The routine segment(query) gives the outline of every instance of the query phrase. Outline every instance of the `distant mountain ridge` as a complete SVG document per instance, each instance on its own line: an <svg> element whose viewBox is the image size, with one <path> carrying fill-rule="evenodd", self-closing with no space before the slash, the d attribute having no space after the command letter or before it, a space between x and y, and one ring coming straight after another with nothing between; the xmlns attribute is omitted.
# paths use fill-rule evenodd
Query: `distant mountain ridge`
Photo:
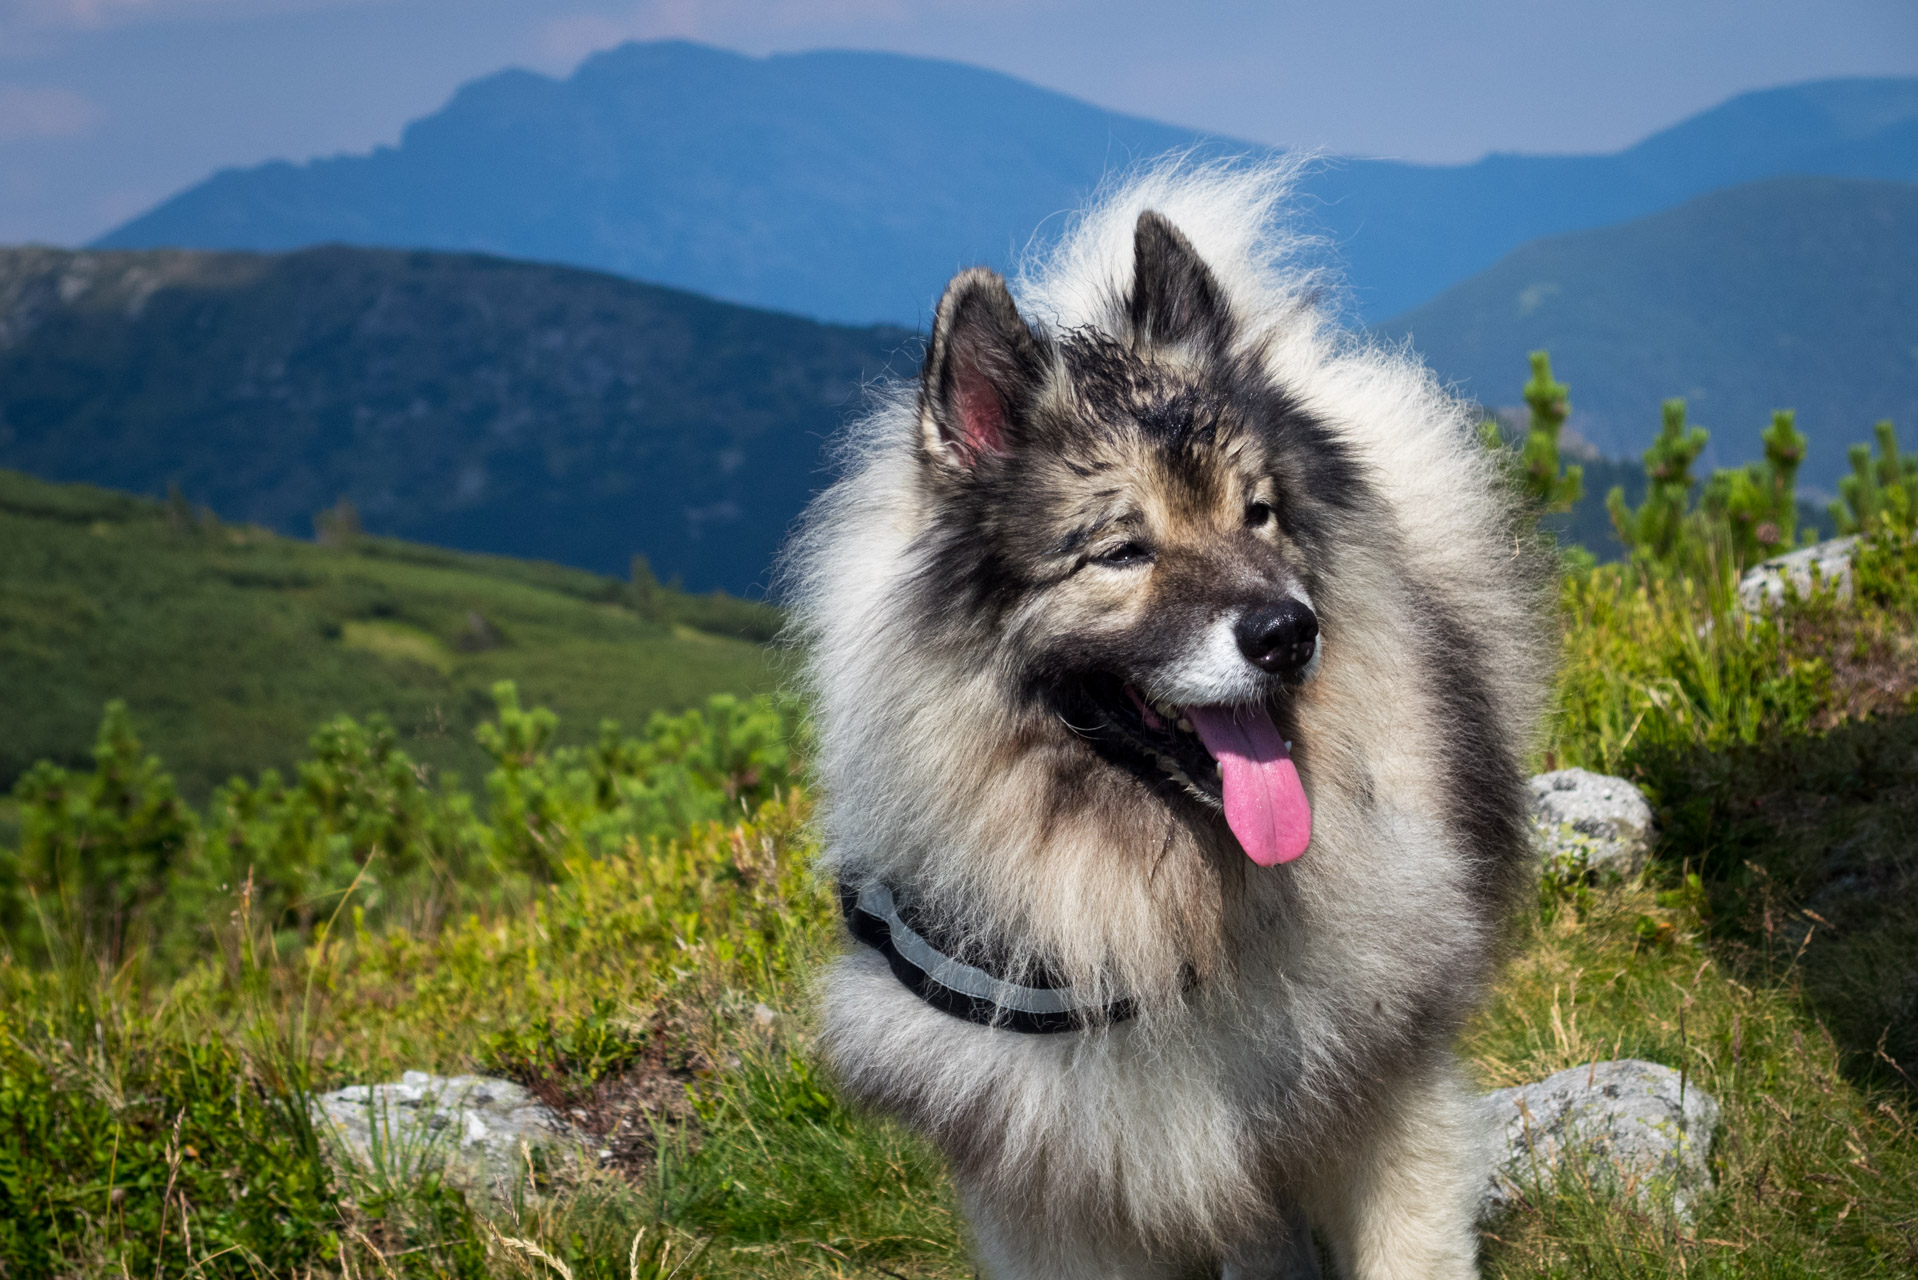
<svg viewBox="0 0 1918 1280"><path fill-rule="evenodd" d="M349 497L369 531L470 550L546 559L624 577L634 552L693 589L758 594L789 522L826 478L822 449L873 379L916 360L912 335L900 329L834 327L577 269L462 255L335 247L277 256L170 251L0 250L0 467L160 496L171 486L224 517L307 537L317 511Z"/></svg>
<svg viewBox="0 0 1918 1280"><path fill-rule="evenodd" d="M515 69L468 83L439 111L408 126L399 146L362 155L221 171L108 234L98 246L284 250L328 241L478 251L592 267L739 301L843 321L920 324L952 270L978 261L1003 266L1114 171L1173 150L1232 155L1264 148L1105 110L998 73L948 62L878 53L824 52L753 58L687 42L634 43L590 57L565 81ZM1378 320L1422 303L1531 239L1643 217L1720 186L1795 173L1918 181L1918 79L1826 81L1742 95L1611 156L1492 156L1464 166L1424 166L1373 159L1327 160L1304 182L1299 206L1344 262L1357 311Z"/></svg>
<svg viewBox="0 0 1918 1280"><path fill-rule="evenodd" d="M1760 435L1774 409L1794 408L1809 440L1802 482L1831 491L1846 468L1845 445L1870 440L1872 422L1890 416L1909 441L1918 441L1918 191L1918 185L1831 178L1778 178L1715 192L1631 223L1536 241L1429 303L1380 326L1386 337L1407 337L1432 366L1466 394L1492 406L1518 403L1528 350L1549 349L1557 376L1572 387L1573 426L1607 456L1636 456L1657 432L1661 399L1685 396L1691 419L1713 432L1707 464L1730 467L1761 456Z"/></svg>
<svg viewBox="0 0 1918 1280"><path fill-rule="evenodd" d="M1004 261L1044 219L1074 206L1107 167L1193 144L1191 132L1107 112L995 73L947 62L880 54L827 53L754 59L701 45L673 41L628 45L589 58L564 82L523 70L504 71L467 84L439 111L407 126L399 146L364 155L224 171L99 240L99 247L179 246L281 250L329 241L478 251L589 266L754 305L851 322L921 323L944 279L974 260Z"/></svg>
<svg viewBox="0 0 1918 1280"><path fill-rule="evenodd" d="M623 573L633 552L694 588L756 594L791 521L826 478L823 448L874 378L911 375L919 342L905 329L830 326L587 271L471 255L336 247L277 255L175 251L0 250L0 466L158 495L172 485L226 517L305 535L316 511L347 495L373 532ZM1918 184L1798 177L1736 187L1627 224L1538 241L1380 330L1412 341L1444 378L1491 407L1517 403L1527 351L1545 346L1573 391L1574 427L1614 459L1634 459L1656 428L1660 399L1681 394L1713 436L1711 466L1753 459L1772 408L1795 407L1812 445L1802 482L1829 490L1843 466L1842 450L1881 417L1918 424ZM1601 550L1609 546L1598 484L1575 527Z"/></svg>
<svg viewBox="0 0 1918 1280"><path fill-rule="evenodd" d="M1918 78L1860 78L1814 82L1742 94L1610 155L1558 156L1495 154L1463 167L1396 165L1381 161L1353 161L1312 181L1311 193L1329 202L1323 215L1349 265L1350 278L1363 314L1376 322L1420 305L1535 239L1613 225L1665 210L1715 190L1779 176L1825 176L1918 182Z"/></svg>

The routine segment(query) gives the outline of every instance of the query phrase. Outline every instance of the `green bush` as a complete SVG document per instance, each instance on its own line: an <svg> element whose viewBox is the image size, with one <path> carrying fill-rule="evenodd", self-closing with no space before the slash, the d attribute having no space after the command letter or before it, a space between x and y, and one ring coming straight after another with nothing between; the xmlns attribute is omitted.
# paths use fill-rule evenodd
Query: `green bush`
<svg viewBox="0 0 1918 1280"><path fill-rule="evenodd" d="M415 925L565 876L567 862L672 836L705 823L748 814L793 780L793 715L771 697L713 696L703 710L654 715L642 737L628 737L608 720L593 747L553 747L556 717L546 708L522 709L511 681L494 687L497 715L476 734L492 761L483 809L452 779L438 780L408 757L385 720L338 717L315 732L291 782L273 770L218 787L203 816L181 802L165 769L134 738L122 703L108 706L89 773L41 763L15 787L21 833L17 848L0 847L0 921L13 951L22 955L97 954L110 961L141 948L177 966L207 953L233 895L244 889L250 914L291 944L309 937L351 891L363 914Z"/></svg>
<svg viewBox="0 0 1918 1280"><path fill-rule="evenodd" d="M298 1096L272 1086L223 1037L168 1034L169 1029L125 1024L108 1009L70 1002L57 976L31 978L17 970L0 971L9 1008L38 1007L42 1016L9 1022L0 1053L0 1275L21 1276L72 1274L73 1263L90 1262L95 1274L247 1276L291 1273L338 1250L336 1190Z"/></svg>
<svg viewBox="0 0 1918 1280"><path fill-rule="evenodd" d="M1686 549L1687 518L1696 481L1691 468L1708 443L1708 433L1701 428L1686 425L1686 407L1682 398L1664 401L1662 431L1643 456L1648 484L1646 497L1639 507L1632 510L1625 505L1622 489L1614 488L1607 496L1607 506L1619 538L1635 558L1671 564L1681 559Z"/></svg>
<svg viewBox="0 0 1918 1280"><path fill-rule="evenodd" d="M1918 518L1918 458L1900 455L1892 421L1883 419L1873 428L1880 456L1873 460L1869 445L1853 444L1848 451L1852 474L1840 480L1841 500L1829 508L1840 532L1853 535L1881 523L1910 535Z"/></svg>
<svg viewBox="0 0 1918 1280"><path fill-rule="evenodd" d="M13 794L19 808L21 835L17 848L0 850L0 888L8 892L0 913L10 935L51 921L111 956L120 955L142 913L163 905L171 879L196 848L198 825L157 758L147 755L132 731L124 702L108 703L93 752L93 771L79 774L43 760L17 781Z"/></svg>
<svg viewBox="0 0 1918 1280"><path fill-rule="evenodd" d="M1797 521L1796 476L1806 450L1806 438L1795 429L1795 413L1789 409L1774 412L1772 424L1762 436L1765 458L1742 468L1715 471L1706 486L1701 504L1709 528L1729 541L1733 562L1742 569L1793 545Z"/></svg>
<svg viewBox="0 0 1918 1280"><path fill-rule="evenodd" d="M1528 432L1520 447L1523 489L1532 507L1539 514L1566 512L1583 496L1583 469L1577 465L1561 468L1559 434L1570 412L1569 388L1553 378L1548 351L1533 351L1529 357L1533 375L1521 392L1528 407Z"/></svg>
<svg viewBox="0 0 1918 1280"><path fill-rule="evenodd" d="M545 709L522 710L510 681L495 686L498 720L480 728L478 738L496 765L486 781L490 805L490 835L497 864L545 880L553 879L568 856L601 854L627 840L664 837L702 823L751 812L791 777L791 714L770 697L743 699L715 694L704 709L675 716L655 712L643 738L622 737L616 723L602 721L598 742L589 748L550 748L556 719Z"/></svg>
<svg viewBox="0 0 1918 1280"><path fill-rule="evenodd" d="M304 934L333 909L349 886L357 886L359 904L376 911L398 903L424 883L455 879L471 891L491 883L488 864L474 857L476 822L466 796L430 787L426 774L398 749L391 727L377 715L363 724L342 716L317 730L291 784L269 769L254 784L236 778L216 791L208 808L198 856L183 866L175 892L176 916L166 924L176 930L191 930L203 904L217 901L242 884L249 885L253 913L275 926Z"/></svg>

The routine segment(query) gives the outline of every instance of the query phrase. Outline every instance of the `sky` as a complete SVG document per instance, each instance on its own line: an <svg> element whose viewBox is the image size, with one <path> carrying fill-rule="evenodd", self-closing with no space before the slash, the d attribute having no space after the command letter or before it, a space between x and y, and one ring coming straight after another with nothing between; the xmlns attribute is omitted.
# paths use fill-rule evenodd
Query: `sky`
<svg viewBox="0 0 1918 1280"><path fill-rule="evenodd" d="M1182 0L463 0L0 0L0 241L79 245L221 167L359 151L397 140L405 123L437 109L460 83L511 65L563 76L587 54L632 39L688 37L754 54L831 47L885 50L981 64L1114 109L1248 141L1435 163L1465 162L1492 151L1610 152L1741 91L1840 75L1918 75L1918 0L1474 0L1436 5L1427 0Z"/></svg>

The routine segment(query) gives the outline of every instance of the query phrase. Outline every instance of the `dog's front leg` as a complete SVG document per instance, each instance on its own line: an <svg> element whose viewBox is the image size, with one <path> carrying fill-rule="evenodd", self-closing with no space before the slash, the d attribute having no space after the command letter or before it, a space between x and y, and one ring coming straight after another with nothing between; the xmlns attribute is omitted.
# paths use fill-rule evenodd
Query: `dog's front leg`
<svg viewBox="0 0 1918 1280"><path fill-rule="evenodd" d="M1475 1214L1487 1177L1484 1128L1478 1103L1448 1063L1424 1082L1408 1082L1393 1108L1351 1155L1308 1189L1306 1210L1328 1239L1341 1276L1349 1280L1470 1280L1477 1276Z"/></svg>
<svg viewBox="0 0 1918 1280"><path fill-rule="evenodd" d="M1225 1261L1222 1280L1320 1280L1321 1275L1316 1248L1313 1244L1308 1223L1296 1206L1288 1205L1272 1233L1267 1237L1231 1251Z"/></svg>
<svg viewBox="0 0 1918 1280"><path fill-rule="evenodd" d="M961 1185L960 1194L982 1275L988 1280L1173 1280L1191 1270L1154 1257L1141 1243L1107 1221L1078 1221L1047 1206L1024 1199L1018 1203L1002 1203Z"/></svg>

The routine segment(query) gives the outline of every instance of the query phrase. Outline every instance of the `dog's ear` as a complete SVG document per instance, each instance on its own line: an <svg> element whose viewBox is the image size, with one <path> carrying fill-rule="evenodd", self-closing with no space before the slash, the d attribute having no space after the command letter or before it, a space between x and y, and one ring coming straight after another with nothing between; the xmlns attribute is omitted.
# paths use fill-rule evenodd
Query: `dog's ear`
<svg viewBox="0 0 1918 1280"><path fill-rule="evenodd" d="M1156 345L1195 344L1213 354L1223 354L1231 341L1233 325L1229 304L1221 287L1192 244L1164 215L1150 209L1140 214L1135 227L1134 285L1128 303L1128 314L1136 340Z"/></svg>
<svg viewBox="0 0 1918 1280"><path fill-rule="evenodd" d="M920 387L921 426L928 454L942 462L968 469L986 455L1007 456L1012 450L1012 434L1045 376L1045 353L1041 342L1019 314L1003 279L993 271L976 267L960 274L948 285L936 314Z"/></svg>

